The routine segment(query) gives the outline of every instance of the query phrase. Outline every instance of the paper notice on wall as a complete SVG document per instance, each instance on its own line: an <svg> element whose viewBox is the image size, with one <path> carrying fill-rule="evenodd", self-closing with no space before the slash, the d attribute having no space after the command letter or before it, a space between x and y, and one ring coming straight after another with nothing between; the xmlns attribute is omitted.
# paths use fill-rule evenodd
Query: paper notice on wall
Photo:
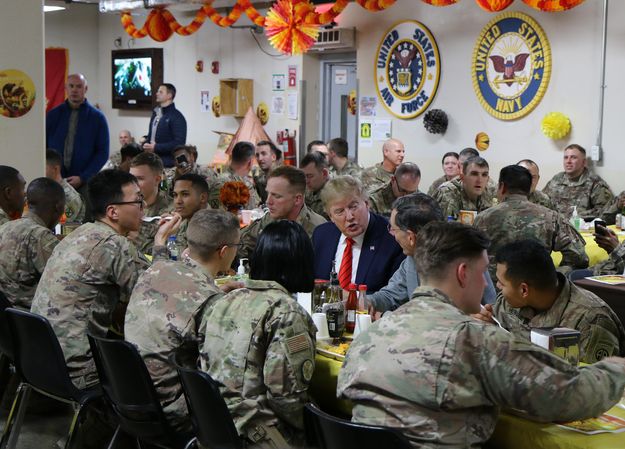
<svg viewBox="0 0 625 449"><path fill-rule="evenodd" d="M373 140L380 141L384 141L392 137L392 119L374 119L372 127L372 136Z"/></svg>
<svg viewBox="0 0 625 449"><path fill-rule="evenodd" d="M276 115L284 115L284 111L285 105L284 96L282 95L274 95L273 97L272 95L271 106L271 114Z"/></svg>
<svg viewBox="0 0 625 449"><path fill-rule="evenodd" d="M211 110L211 103L209 99L209 91L205 90L201 90L203 91L200 91L200 112L210 112Z"/></svg>
<svg viewBox="0 0 625 449"><path fill-rule="evenodd" d="M285 88L285 75L283 74L273 74L272 77L272 90L275 91L283 91Z"/></svg>
<svg viewBox="0 0 625 449"><path fill-rule="evenodd" d="M372 117L376 116L377 97L360 97L360 110L359 112L361 117Z"/></svg>
<svg viewBox="0 0 625 449"><path fill-rule="evenodd" d="M367 147L371 147L373 143L372 134L372 119L361 119L359 125L359 140L358 145L359 143L359 148Z"/></svg>
<svg viewBox="0 0 625 449"><path fill-rule="evenodd" d="M289 92L287 95L287 117L292 120L298 120L298 92Z"/></svg>
<svg viewBox="0 0 625 449"><path fill-rule="evenodd" d="M335 72L334 81L336 85L346 85L347 83L347 69L336 69Z"/></svg>

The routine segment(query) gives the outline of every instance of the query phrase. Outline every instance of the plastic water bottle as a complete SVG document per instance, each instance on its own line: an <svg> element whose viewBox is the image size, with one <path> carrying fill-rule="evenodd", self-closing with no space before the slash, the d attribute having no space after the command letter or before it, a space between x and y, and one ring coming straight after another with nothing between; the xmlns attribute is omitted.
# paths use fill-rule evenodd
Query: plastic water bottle
<svg viewBox="0 0 625 449"><path fill-rule="evenodd" d="M170 260L178 260L179 256L179 251L176 240L176 236L172 234L169 238L166 246L169 253L169 256Z"/></svg>
<svg viewBox="0 0 625 449"><path fill-rule="evenodd" d="M575 229L579 231L580 227L580 218L578 214L576 206L573 206L573 212L570 219L570 223Z"/></svg>

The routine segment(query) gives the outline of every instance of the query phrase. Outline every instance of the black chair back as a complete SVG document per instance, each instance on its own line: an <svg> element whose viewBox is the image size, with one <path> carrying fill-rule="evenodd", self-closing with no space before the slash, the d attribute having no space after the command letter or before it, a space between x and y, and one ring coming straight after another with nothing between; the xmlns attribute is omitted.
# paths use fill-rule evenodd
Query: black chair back
<svg viewBox="0 0 625 449"><path fill-rule="evenodd" d="M243 440L239 437L232 418L225 402L220 392L218 383L211 378L207 373L193 369L183 367L173 359L179 374L191 420L196 434L196 438L203 447L219 449L243 449Z"/></svg>
<svg viewBox="0 0 625 449"><path fill-rule="evenodd" d="M304 420L306 437L308 446L324 449L377 449L381 448L410 449L410 445L407 439L395 429L359 424L332 416L322 411L312 404L306 404L304 411Z"/></svg>
<svg viewBox="0 0 625 449"><path fill-rule="evenodd" d="M110 404L116 415L120 426L123 431L137 438L168 447L174 447L183 446L189 439L185 436L176 436L167 422L151 378L143 360L134 345L125 341L114 339L107 339L88 335L89 341L101 384L105 397Z"/></svg>
<svg viewBox="0 0 625 449"><path fill-rule="evenodd" d="M5 310L13 341L14 362L17 371L25 382L49 395L80 402L83 395L74 385L71 381L63 353L57 338L50 324L44 317L17 309L11 308Z"/></svg>
<svg viewBox="0 0 625 449"><path fill-rule="evenodd" d="M8 299L2 291L0 291L0 352L5 355L11 360L13 360L13 344L10 330L8 322L6 315L5 310L12 307L12 305Z"/></svg>

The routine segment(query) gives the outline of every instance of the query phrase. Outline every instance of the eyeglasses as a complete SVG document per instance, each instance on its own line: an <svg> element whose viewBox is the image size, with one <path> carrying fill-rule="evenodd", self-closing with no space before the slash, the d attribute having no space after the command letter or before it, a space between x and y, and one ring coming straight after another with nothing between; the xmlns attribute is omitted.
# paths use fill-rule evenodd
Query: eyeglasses
<svg viewBox="0 0 625 449"><path fill-rule="evenodd" d="M220 246L222 247L235 247L239 248L243 246L243 243L225 243Z"/></svg>
<svg viewBox="0 0 625 449"><path fill-rule="evenodd" d="M387 225L387 229L389 233L389 234L394 235L394 233L398 231L400 231L404 230L398 227L392 227L392 226L389 222Z"/></svg>
<svg viewBox="0 0 625 449"><path fill-rule="evenodd" d="M145 201L142 195L139 199L132 201L113 202L108 204L109 205L118 205L135 204L139 205L140 209L143 209L145 206Z"/></svg>

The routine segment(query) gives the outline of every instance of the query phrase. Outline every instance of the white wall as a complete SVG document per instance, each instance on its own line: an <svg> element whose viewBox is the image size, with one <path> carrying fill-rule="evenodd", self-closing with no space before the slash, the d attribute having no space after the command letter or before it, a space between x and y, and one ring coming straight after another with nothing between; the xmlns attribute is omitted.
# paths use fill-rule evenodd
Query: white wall
<svg viewBox="0 0 625 449"><path fill-rule="evenodd" d="M451 120L445 136L431 135L423 128L422 116L411 120L393 119L393 135L407 143L407 159L418 163L423 171L422 188L427 189L432 180L441 175L440 158L447 151L457 151L467 146L474 146L474 137L478 131L488 132L492 145L483 155L489 160L495 180L501 167L524 158L535 159L541 166L541 186L561 169L562 148L575 141L588 149L594 143L598 110L601 31L601 1L589 1L565 13L541 13L518 1L505 11L522 11L538 21L548 37L552 52L552 74L548 89L540 104L529 115L514 121L503 121L493 118L481 107L473 90L471 74L471 54L481 30L494 16L483 11L473 1L462 1L453 6L436 8L423 3L409 0L399 0L396 5L383 12L372 14L352 3L344 16L341 26L355 26L358 30L358 75L360 83L360 95L377 95L372 74L375 54L381 36L397 21L409 19L419 20L429 28L437 41L442 61L442 74L437 95L429 107L444 109ZM625 63L623 29L618 20L625 12L625 3L611 2L610 16L607 91L604 140L605 165L595 168L617 191L625 189L619 168L625 160L620 148L621 114L618 108L623 102L623 89L619 88L620 71ZM561 111L569 116L573 126L571 134L564 140L555 142L542 135L539 122L550 111ZM369 166L380 159L381 142L376 142L373 148L359 150L360 163ZM381 105L377 108L380 117L391 117Z"/></svg>
<svg viewBox="0 0 625 449"><path fill-rule="evenodd" d="M415 0L398 0L396 4L383 12L371 13L352 2L342 16L341 27L357 26L359 95L376 95L373 79L374 54L383 33L395 22L407 19L420 20L431 30L437 40L442 60L442 74L437 95L430 107L444 109L451 120L445 136L431 135L422 126L422 116L411 120L393 119L393 135L408 144L407 160L418 162L423 172L422 188L427 188L432 180L441 174L440 158L444 152L474 145L474 137L478 131L488 132L492 145L484 154L491 164L491 171L496 179L500 167L527 157L534 159L541 165L542 185L561 168L562 147L574 142L589 148L594 143L597 125L601 35L601 1L588 1L565 13L541 13L516 0L507 11L520 11L531 15L545 30L552 49L552 74L548 90L540 103L529 115L514 121L500 121L487 114L478 102L471 82L471 55L480 30L496 15L487 13L470 0L464 0L453 6L436 8ZM195 35L188 37L175 35L162 45L147 38L135 41L135 46L163 46L165 55L165 79L178 87L177 107L183 111L189 123L189 142L198 145L201 161L210 161L218 137L210 130L235 131L239 121L231 117L214 118L212 113L199 113L199 90L209 90L211 97L217 93L219 78L236 77L254 78L254 105L261 101L271 104L271 73L287 73L288 64L298 64L298 77L309 81L307 141L317 134L315 95L318 77L313 61L302 63L301 56L288 59L269 57L260 51L246 30L221 29L208 20ZM85 46L98 48L98 58L79 49L73 39L73 18L64 23L48 21L46 37L67 36L72 65L96 67L97 84L91 83L89 98L99 102L109 121L113 143L120 128L128 127L137 136L147 132L149 113L113 110L110 106L110 51L114 49L113 40L121 35L125 49L129 38L122 28L117 15L106 14L99 17L97 34L84 32L80 40L92 40ZM625 33L619 21L625 14L625 2L610 2L605 122L603 145L605 161L594 169L609 182L616 192L625 189L620 168L625 163L625 154L621 150L621 108L625 94L620 84L625 62ZM563 141L553 142L540 132L540 120L550 111L559 111L569 115L573 126L571 134ZM375 142L373 148L359 150L359 162L364 166L379 162L381 142ZM265 129L273 138L278 128L297 128L300 122L272 116ZM219 60L222 68L219 75L210 74L211 60ZM194 72L196 59L204 59L205 73ZM267 52L275 53L262 34L259 38ZM390 117L381 104L378 109L379 117ZM179 15L180 22L189 23L189 16ZM140 27L145 15L136 19ZM239 24L250 23L245 18Z"/></svg>
<svg viewBox="0 0 625 449"><path fill-rule="evenodd" d="M12 166L18 169L27 181L43 176L45 164L44 151L45 144L44 125L45 98L42 1L3 0L0 16L0 70L16 69L26 73L34 83L36 91L36 98L32 109L24 116L17 118L7 118L0 115L0 164Z"/></svg>

